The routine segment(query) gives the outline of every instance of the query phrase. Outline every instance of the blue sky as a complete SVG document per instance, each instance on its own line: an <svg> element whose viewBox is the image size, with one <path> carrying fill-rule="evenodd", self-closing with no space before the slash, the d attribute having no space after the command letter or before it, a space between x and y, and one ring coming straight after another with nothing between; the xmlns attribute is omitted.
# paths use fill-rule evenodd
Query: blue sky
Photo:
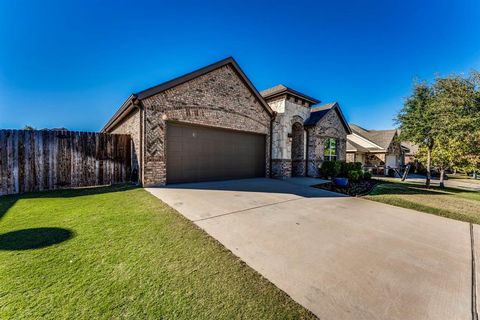
<svg viewBox="0 0 480 320"><path fill-rule="evenodd" d="M414 78L431 80L437 73L441 75L480 70L480 0L436 1L270 1L151 1L0 1L0 128L21 128L28 124L37 128L65 127L72 130L98 131L130 94L170 79L232 55L259 90L282 83L325 102L338 101L349 121L374 129L393 127L392 119L411 89Z"/></svg>

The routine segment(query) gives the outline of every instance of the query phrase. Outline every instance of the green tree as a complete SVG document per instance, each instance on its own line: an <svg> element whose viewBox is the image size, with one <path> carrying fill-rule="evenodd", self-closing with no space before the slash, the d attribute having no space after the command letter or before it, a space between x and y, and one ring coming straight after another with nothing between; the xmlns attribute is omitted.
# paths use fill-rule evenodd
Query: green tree
<svg viewBox="0 0 480 320"><path fill-rule="evenodd" d="M401 131L400 139L404 141L410 141L418 145L426 151L426 169L427 171L426 186L429 189L431 181L431 159L433 148L435 143L436 129L436 113L433 104L434 96L432 88L425 83L415 83L412 95L406 99L403 107L395 119Z"/></svg>
<svg viewBox="0 0 480 320"><path fill-rule="evenodd" d="M440 186L444 185L445 170L449 168L472 171L478 170L480 163L480 75L475 72L465 77L454 75L447 77L437 77L431 87L424 83L415 84L412 95L406 99L405 103L396 120L401 130L401 139L411 141L419 145L421 151L419 155L421 161L426 164L427 172L426 186L430 188L431 172L432 163L440 172Z"/></svg>
<svg viewBox="0 0 480 320"><path fill-rule="evenodd" d="M434 107L437 114L436 118L438 122L437 138L443 141L442 145L438 145L438 148L448 149L444 151L452 154L451 167L466 172L476 172L480 163L479 159L480 151L480 91L479 89L480 77L476 71L467 76L454 75L442 78L437 78L433 86L434 96Z"/></svg>
<svg viewBox="0 0 480 320"><path fill-rule="evenodd" d="M453 168L457 160L462 154L461 148L459 148L458 141L451 139L444 139L441 137L436 137L435 142L431 151L431 162L432 166L436 168L439 172L440 176L440 187L444 187L445 173L449 168ZM417 156L420 162L424 163L428 160L427 155L427 150L425 147L421 147Z"/></svg>
<svg viewBox="0 0 480 320"><path fill-rule="evenodd" d="M37 130L32 126L28 125L24 125L26 126L22 129L25 130Z"/></svg>

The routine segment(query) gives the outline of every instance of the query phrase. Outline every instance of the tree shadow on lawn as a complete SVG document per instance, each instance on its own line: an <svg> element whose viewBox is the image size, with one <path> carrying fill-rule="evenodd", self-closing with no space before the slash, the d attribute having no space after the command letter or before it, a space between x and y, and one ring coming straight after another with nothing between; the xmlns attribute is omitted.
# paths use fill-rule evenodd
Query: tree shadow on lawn
<svg viewBox="0 0 480 320"><path fill-rule="evenodd" d="M46 247L66 241L74 237L75 233L73 230L54 227L41 227L28 229L16 230L0 234L0 250L21 250L36 249ZM104 187L95 187L72 189L67 189L20 194L21 195L12 195L0 196L0 220L18 200L40 198L68 198L126 191L136 188L136 186L123 184Z"/></svg>
<svg viewBox="0 0 480 320"><path fill-rule="evenodd" d="M61 228L51 227L45 227L43 228L35 228L18 230L0 234L0 250L25 250L42 248L63 242L73 238L74 232L70 230Z"/></svg>

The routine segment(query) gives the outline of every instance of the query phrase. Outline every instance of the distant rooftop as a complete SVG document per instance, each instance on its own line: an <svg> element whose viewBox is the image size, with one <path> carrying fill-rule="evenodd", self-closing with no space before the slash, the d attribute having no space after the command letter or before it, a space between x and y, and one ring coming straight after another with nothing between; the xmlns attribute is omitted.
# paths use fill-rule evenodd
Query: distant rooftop
<svg viewBox="0 0 480 320"><path fill-rule="evenodd" d="M355 124L349 124L350 128L351 128L352 132L374 143L384 149L387 149L395 136L397 129L381 130L369 130L361 127Z"/></svg>

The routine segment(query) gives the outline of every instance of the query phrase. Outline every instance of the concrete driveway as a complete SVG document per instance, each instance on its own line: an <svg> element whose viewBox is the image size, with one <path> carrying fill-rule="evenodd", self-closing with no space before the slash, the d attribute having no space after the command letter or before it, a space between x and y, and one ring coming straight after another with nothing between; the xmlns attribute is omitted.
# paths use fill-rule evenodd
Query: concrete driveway
<svg viewBox="0 0 480 320"><path fill-rule="evenodd" d="M241 259L322 319L472 319L472 281L472 250L469 224L357 198L348 197L309 187L271 179L248 179L231 181L185 184L147 190L177 210L219 241ZM480 230L475 230L480 238Z"/></svg>

